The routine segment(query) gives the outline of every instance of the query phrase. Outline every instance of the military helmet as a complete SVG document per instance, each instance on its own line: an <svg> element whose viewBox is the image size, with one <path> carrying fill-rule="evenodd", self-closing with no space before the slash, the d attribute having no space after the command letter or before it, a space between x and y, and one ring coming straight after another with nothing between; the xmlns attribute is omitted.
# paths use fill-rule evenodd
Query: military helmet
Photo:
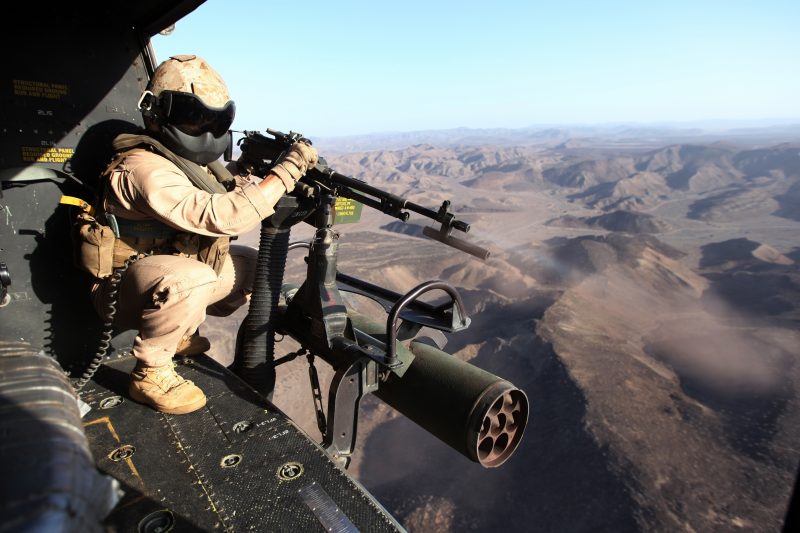
<svg viewBox="0 0 800 533"><path fill-rule="evenodd" d="M219 74L203 59L194 55L180 55L171 57L156 68L147 90L142 96L139 106L144 116L152 120L146 124L157 124L156 134L166 146L179 155L199 164L206 164L219 158L228 146L227 132L235 116L235 104L230 99L226 84Z"/></svg>
<svg viewBox="0 0 800 533"><path fill-rule="evenodd" d="M161 63L156 69L150 82L150 90L155 96L159 96L161 92L167 90L194 94L206 105L213 108L223 107L230 99L227 87L223 79L204 59L194 55L176 55Z"/></svg>

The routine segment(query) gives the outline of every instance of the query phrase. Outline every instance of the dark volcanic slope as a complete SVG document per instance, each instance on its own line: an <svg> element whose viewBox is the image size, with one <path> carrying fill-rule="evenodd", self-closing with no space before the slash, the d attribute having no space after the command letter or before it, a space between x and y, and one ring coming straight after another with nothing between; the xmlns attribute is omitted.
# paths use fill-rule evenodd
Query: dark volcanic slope
<svg viewBox="0 0 800 533"><path fill-rule="evenodd" d="M639 233L660 233L669 229L669 225L662 221L651 215L621 210L593 217L589 217L586 221L589 227L598 226L610 231L638 234Z"/></svg>
<svg viewBox="0 0 800 533"><path fill-rule="evenodd" d="M599 228L611 231L635 234L649 233L654 234L669 230L672 226L652 215L624 210L618 210L612 212L592 217L576 217L568 215L547 221L547 225L574 228Z"/></svg>
<svg viewBox="0 0 800 533"><path fill-rule="evenodd" d="M800 310L796 307L800 299L800 271L795 260L767 245L743 238L738 238L710 244L703 246L700 264L703 274L713 283L704 298L708 310L723 315L731 308L751 322L769 320L785 322L787 326L797 328L800 323Z"/></svg>
<svg viewBox="0 0 800 533"><path fill-rule="evenodd" d="M759 189L752 189L745 187L736 187L736 188L711 195L695 201L689 206L688 217L692 219L709 221L732 222L747 216L766 215L775 212L779 205L779 201L769 190Z"/></svg>
<svg viewBox="0 0 800 533"><path fill-rule="evenodd" d="M425 238L423 234L423 226L416 224L399 221L395 221L388 224L381 226L380 229L396 233L399 233L411 236L421 237Z"/></svg>
<svg viewBox="0 0 800 533"><path fill-rule="evenodd" d="M791 186L786 192L775 197L775 199L778 203L779 207L774 215L800 221L800 180Z"/></svg>
<svg viewBox="0 0 800 533"><path fill-rule="evenodd" d="M794 272L798 270L794 260L768 245L745 238L737 238L708 244L701 247L702 257L699 266L706 271L711 268L715 268L727 271L745 271L758 272L777 271Z"/></svg>

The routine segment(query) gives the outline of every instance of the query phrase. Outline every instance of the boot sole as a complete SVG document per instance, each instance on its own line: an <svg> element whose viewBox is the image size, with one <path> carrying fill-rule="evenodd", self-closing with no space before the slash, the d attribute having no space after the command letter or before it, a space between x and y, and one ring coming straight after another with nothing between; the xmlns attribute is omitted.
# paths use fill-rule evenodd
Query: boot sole
<svg viewBox="0 0 800 533"><path fill-rule="evenodd" d="M206 405L207 400L206 396L192 403L176 407L170 408L163 407L153 402L146 396L140 393L137 389L129 388L129 396L138 403L149 406L157 411L167 414L187 414L198 410Z"/></svg>

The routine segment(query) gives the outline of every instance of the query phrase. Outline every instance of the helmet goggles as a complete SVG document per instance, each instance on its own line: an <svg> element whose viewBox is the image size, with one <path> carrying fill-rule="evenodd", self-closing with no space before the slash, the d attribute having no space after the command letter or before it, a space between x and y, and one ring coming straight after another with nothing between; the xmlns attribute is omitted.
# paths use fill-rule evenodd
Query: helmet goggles
<svg viewBox="0 0 800 533"><path fill-rule="evenodd" d="M209 107L199 97L192 93L164 90L157 97L158 105L165 121L188 135L195 136L210 132L214 137L218 137L227 132L233 121L235 114L235 104L231 99L223 107Z"/></svg>

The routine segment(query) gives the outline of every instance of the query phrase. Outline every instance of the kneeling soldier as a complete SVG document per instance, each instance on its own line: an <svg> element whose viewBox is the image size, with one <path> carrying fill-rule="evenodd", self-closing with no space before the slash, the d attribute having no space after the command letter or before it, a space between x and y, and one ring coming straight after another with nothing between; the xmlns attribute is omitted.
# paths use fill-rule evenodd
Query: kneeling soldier
<svg viewBox="0 0 800 533"><path fill-rule="evenodd" d="M274 212L274 206L318 160L315 149L297 142L261 181L252 176L232 176L218 160L226 148L235 109L222 78L200 56L175 56L159 65L139 103L147 130L141 135L119 135L113 143L118 155L104 175L101 210L111 215L118 225L120 237L114 241L114 267L119 267L132 256L140 257L126 269L118 286L118 307L114 322L115 326L138 329L132 352L138 361L131 375L129 396L162 412L174 414L189 413L205 406L206 396L197 386L177 375L172 359L176 352L197 353L208 347L203 338L191 337L208 314L225 317L247 301L252 285L256 254L254 249L229 245L229 237L249 231ZM96 308L102 311L111 296L111 278L105 272L91 289Z"/></svg>

